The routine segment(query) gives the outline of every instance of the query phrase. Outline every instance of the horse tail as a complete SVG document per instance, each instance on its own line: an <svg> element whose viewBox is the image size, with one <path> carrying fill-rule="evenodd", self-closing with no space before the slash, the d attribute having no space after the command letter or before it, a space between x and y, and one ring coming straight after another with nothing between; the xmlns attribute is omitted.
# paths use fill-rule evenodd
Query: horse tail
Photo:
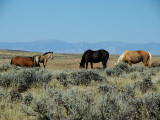
<svg viewBox="0 0 160 120"><path fill-rule="evenodd" d="M152 57L150 52L147 53L149 53L149 57L148 62L149 68L151 65L151 61Z"/></svg>
<svg viewBox="0 0 160 120"><path fill-rule="evenodd" d="M34 58L34 65L37 66L41 66L39 64L41 56L37 55L35 55Z"/></svg>
<svg viewBox="0 0 160 120"><path fill-rule="evenodd" d="M13 58L10 63L11 66L13 63Z"/></svg>
<svg viewBox="0 0 160 120"><path fill-rule="evenodd" d="M33 63L34 61L34 66L38 65L37 64L37 59L36 61L37 57L37 56L32 57L34 58Z"/></svg>

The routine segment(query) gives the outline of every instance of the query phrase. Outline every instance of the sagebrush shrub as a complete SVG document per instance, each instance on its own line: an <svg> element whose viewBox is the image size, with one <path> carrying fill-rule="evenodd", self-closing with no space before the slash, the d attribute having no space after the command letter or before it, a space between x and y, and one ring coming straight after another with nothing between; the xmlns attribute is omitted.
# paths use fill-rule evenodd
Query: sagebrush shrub
<svg viewBox="0 0 160 120"><path fill-rule="evenodd" d="M124 71L128 71L129 68L127 63L123 62L120 62L113 67L118 68L119 68Z"/></svg>
<svg viewBox="0 0 160 120"><path fill-rule="evenodd" d="M13 69L8 72L7 72L0 74L0 85L4 87L6 87L15 86L19 92L23 92L28 90L32 84L36 83L41 84L45 84L49 82L52 78L52 73L50 71L39 69L41 68L36 69L38 68L23 68L19 69L16 69L18 70Z"/></svg>
<svg viewBox="0 0 160 120"><path fill-rule="evenodd" d="M65 111L63 107L62 106L57 104L54 99L54 97L48 96L47 93L45 97L41 97L41 98L35 101L34 99L33 105L35 106L31 106L33 111L36 115L36 119L43 120L52 120L57 119L55 120L63 119L67 119L65 115L63 115L63 111Z"/></svg>
<svg viewBox="0 0 160 120"><path fill-rule="evenodd" d="M4 74L0 74L0 86L7 87L9 87L10 86L12 81L15 81L15 77L16 76L12 75L12 73L2 73Z"/></svg>
<svg viewBox="0 0 160 120"><path fill-rule="evenodd" d="M29 94L25 95L23 100L24 104L29 105L30 105L33 99L33 97L31 93L27 93Z"/></svg>
<svg viewBox="0 0 160 120"><path fill-rule="evenodd" d="M39 83L47 83L52 79L52 75L51 71L46 70L42 69L41 69L35 73L36 78L36 82Z"/></svg>
<svg viewBox="0 0 160 120"><path fill-rule="evenodd" d="M123 74L123 73L128 71L128 64L124 62L120 62L113 67L106 69L106 71L105 71L108 76L117 76L117 77Z"/></svg>
<svg viewBox="0 0 160 120"><path fill-rule="evenodd" d="M100 74L101 73L94 71L96 70L89 70L91 71L87 70L79 70L81 71L77 71L69 73L59 73L61 74L57 75L57 78L60 82L62 84L65 86L69 85L67 84L77 85L81 85L79 84L83 85L87 85L91 83L90 82L93 80L94 81L100 81L100 82L104 80L106 80L106 78Z"/></svg>
<svg viewBox="0 0 160 120"><path fill-rule="evenodd" d="M81 91L74 88L71 88L67 90L55 90L52 88L48 88L44 96L35 101L36 100L34 100L33 106L31 106L34 114L36 114L36 119L44 120L61 119L76 119L93 120L102 119L107 120L105 119L114 120L135 120L133 119L140 120L145 119L149 120L151 119L155 119L155 120L160 118L160 102L159 104L160 99L160 95L156 95L152 94L144 95L140 97L134 97L134 95L131 95L135 88L135 86L130 85L122 87L123 91L122 92L118 91L113 88L115 90L107 90L109 88L108 84L102 84L100 90L101 88L101 91L98 98L97 97L95 98L94 94L85 91ZM107 89L102 88L106 88L107 85Z"/></svg>
<svg viewBox="0 0 160 120"><path fill-rule="evenodd" d="M123 73L122 77L128 79L135 80L140 76L139 73L140 72L132 72L124 74Z"/></svg>
<svg viewBox="0 0 160 120"><path fill-rule="evenodd" d="M2 64L4 65L0 65L0 72L7 71L10 67L10 65L8 64Z"/></svg>
<svg viewBox="0 0 160 120"><path fill-rule="evenodd" d="M119 76L124 74L127 73L137 72L141 73L145 71L146 69L147 71L147 68L142 66L128 66L128 64L124 62L120 62L114 66L110 68L106 69L106 74L109 76L114 76L119 77ZM135 75L133 78L134 80Z"/></svg>
<svg viewBox="0 0 160 120"><path fill-rule="evenodd" d="M10 95L12 103L14 101L21 101L23 99L22 94L21 94L16 90L12 90L11 92L10 90Z"/></svg>
<svg viewBox="0 0 160 120"><path fill-rule="evenodd" d="M160 119L160 95L156 94L151 94L153 95L149 94L148 94L144 96L143 95L142 99L145 104L146 110L147 108L147 112L149 115L148 114L149 118L150 119L158 119L156 120Z"/></svg>
<svg viewBox="0 0 160 120"><path fill-rule="evenodd" d="M131 72L145 72L143 71L147 70L147 68L143 66L132 66L130 67L129 67L128 71Z"/></svg>
<svg viewBox="0 0 160 120"><path fill-rule="evenodd" d="M73 90L68 90L68 92L67 90L65 94L64 92L62 99L64 104L64 108L65 107L67 111L67 115L72 119L86 119L90 117L89 115L91 114L89 114L90 108L91 107L93 100L91 96L90 98L90 96L86 94L82 94L77 91Z"/></svg>
<svg viewBox="0 0 160 120"><path fill-rule="evenodd" d="M106 83L105 84L101 84L98 88L99 90L105 92L103 93L110 92L110 93L115 89L113 87Z"/></svg>
<svg viewBox="0 0 160 120"><path fill-rule="evenodd" d="M28 89L32 84L33 83L36 81L36 77L35 72L33 69L23 69L22 71L21 69L17 75L18 78L16 82L17 83L18 91L21 92L27 91Z"/></svg>
<svg viewBox="0 0 160 120"><path fill-rule="evenodd" d="M151 75L146 73L143 73L142 76L142 80L143 80L140 85L140 90L143 92L145 92L149 89L154 87L152 82L151 79Z"/></svg>
<svg viewBox="0 0 160 120"><path fill-rule="evenodd" d="M123 93L129 97L134 97L135 95L135 88L136 88L135 84L127 84L129 85L122 86L121 89Z"/></svg>
<svg viewBox="0 0 160 120"><path fill-rule="evenodd" d="M107 69L106 70L106 74L109 76L117 76L117 77L121 75L122 75L123 71L122 69L118 68L109 68Z"/></svg>

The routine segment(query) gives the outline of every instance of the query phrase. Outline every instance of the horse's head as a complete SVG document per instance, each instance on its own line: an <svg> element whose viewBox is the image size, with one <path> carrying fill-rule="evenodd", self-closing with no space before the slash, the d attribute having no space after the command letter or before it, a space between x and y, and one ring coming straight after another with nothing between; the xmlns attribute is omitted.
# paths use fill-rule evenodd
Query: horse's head
<svg viewBox="0 0 160 120"><path fill-rule="evenodd" d="M50 53L50 57L53 61L53 52Z"/></svg>
<svg viewBox="0 0 160 120"><path fill-rule="evenodd" d="M46 53L42 56L46 56L48 60L50 57L53 61L53 52L48 52Z"/></svg>
<svg viewBox="0 0 160 120"><path fill-rule="evenodd" d="M80 68L85 68L85 64L81 62L80 64Z"/></svg>

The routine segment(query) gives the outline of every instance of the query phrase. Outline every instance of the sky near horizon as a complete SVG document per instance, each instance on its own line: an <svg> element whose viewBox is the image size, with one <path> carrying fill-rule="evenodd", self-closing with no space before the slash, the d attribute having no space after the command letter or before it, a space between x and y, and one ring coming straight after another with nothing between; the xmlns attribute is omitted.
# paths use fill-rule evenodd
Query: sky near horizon
<svg viewBox="0 0 160 120"><path fill-rule="evenodd" d="M88 42L113 41L124 42L139 43L160 42L160 0L0 0L0 42L27 42L39 40L62 40L68 42Z"/></svg>

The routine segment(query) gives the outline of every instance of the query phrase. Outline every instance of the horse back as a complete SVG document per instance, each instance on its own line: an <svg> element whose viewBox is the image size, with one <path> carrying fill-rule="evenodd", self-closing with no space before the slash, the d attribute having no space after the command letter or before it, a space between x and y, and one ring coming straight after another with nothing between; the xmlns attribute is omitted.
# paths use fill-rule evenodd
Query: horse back
<svg viewBox="0 0 160 120"><path fill-rule="evenodd" d="M84 53L82 58L86 60L84 61L92 62L96 62L94 63L98 62L108 60L109 55L108 51L103 50L103 49L95 51L93 51L89 49L90 50L88 50Z"/></svg>
<svg viewBox="0 0 160 120"><path fill-rule="evenodd" d="M125 55L124 59L127 60L137 61L135 60L139 61L142 61L144 59L148 59L149 55L150 54L146 51L142 50L135 51L131 51L127 50L126 52L125 50Z"/></svg>
<svg viewBox="0 0 160 120"><path fill-rule="evenodd" d="M26 58L24 57L17 56L15 57L11 60L11 64L18 66L24 66L29 67L33 67L34 65L33 57L28 57Z"/></svg>

